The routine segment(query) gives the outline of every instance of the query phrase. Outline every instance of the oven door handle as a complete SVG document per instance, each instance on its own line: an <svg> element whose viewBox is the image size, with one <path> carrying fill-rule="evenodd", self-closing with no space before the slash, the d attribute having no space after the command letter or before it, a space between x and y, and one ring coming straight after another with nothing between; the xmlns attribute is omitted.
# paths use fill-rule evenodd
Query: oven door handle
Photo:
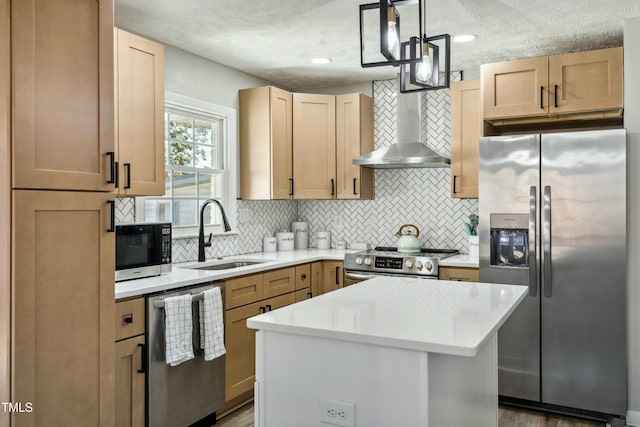
<svg viewBox="0 0 640 427"><path fill-rule="evenodd" d="M345 271L345 279L356 280L367 280L381 275L378 274L364 274L348 272Z"/></svg>

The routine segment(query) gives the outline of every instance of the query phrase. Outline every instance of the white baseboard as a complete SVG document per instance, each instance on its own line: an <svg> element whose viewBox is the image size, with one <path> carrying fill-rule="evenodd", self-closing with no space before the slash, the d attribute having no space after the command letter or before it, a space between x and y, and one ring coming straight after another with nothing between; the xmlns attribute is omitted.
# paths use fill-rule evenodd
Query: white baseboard
<svg viewBox="0 0 640 427"><path fill-rule="evenodd" d="M629 426L640 427L640 411L634 411L628 410L626 416L626 422L627 426Z"/></svg>

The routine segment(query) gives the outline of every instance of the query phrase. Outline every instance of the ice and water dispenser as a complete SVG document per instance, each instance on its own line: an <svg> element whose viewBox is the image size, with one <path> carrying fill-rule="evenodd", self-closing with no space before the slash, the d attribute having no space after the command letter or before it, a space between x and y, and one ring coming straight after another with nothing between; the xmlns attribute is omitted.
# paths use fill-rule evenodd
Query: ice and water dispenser
<svg viewBox="0 0 640 427"><path fill-rule="evenodd" d="M529 216L526 214L490 214L490 265L498 267L528 267L529 229Z"/></svg>

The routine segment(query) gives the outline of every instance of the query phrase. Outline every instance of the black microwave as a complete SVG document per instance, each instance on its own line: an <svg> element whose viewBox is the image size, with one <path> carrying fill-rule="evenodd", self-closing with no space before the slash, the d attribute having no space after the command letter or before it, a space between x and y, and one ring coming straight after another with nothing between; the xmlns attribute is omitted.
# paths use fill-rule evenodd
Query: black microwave
<svg viewBox="0 0 640 427"><path fill-rule="evenodd" d="M115 280L120 281L153 276L171 272L171 223L129 223L116 225L116 265Z"/></svg>

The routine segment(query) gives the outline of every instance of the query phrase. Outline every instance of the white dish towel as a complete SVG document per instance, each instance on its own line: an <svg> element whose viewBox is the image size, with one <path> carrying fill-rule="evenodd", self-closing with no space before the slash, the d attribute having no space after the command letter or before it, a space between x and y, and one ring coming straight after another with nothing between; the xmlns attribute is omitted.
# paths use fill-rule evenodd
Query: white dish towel
<svg viewBox="0 0 640 427"><path fill-rule="evenodd" d="M201 348L204 349L204 357L205 361L210 361L226 353L224 342L223 308L220 287L214 287L214 288L203 291L203 300L199 302L200 325L200 334Z"/></svg>
<svg viewBox="0 0 640 427"><path fill-rule="evenodd" d="M172 366L176 366L193 358L194 356L192 340L192 295L182 295L180 296L164 298L165 326L165 349L166 363Z"/></svg>

